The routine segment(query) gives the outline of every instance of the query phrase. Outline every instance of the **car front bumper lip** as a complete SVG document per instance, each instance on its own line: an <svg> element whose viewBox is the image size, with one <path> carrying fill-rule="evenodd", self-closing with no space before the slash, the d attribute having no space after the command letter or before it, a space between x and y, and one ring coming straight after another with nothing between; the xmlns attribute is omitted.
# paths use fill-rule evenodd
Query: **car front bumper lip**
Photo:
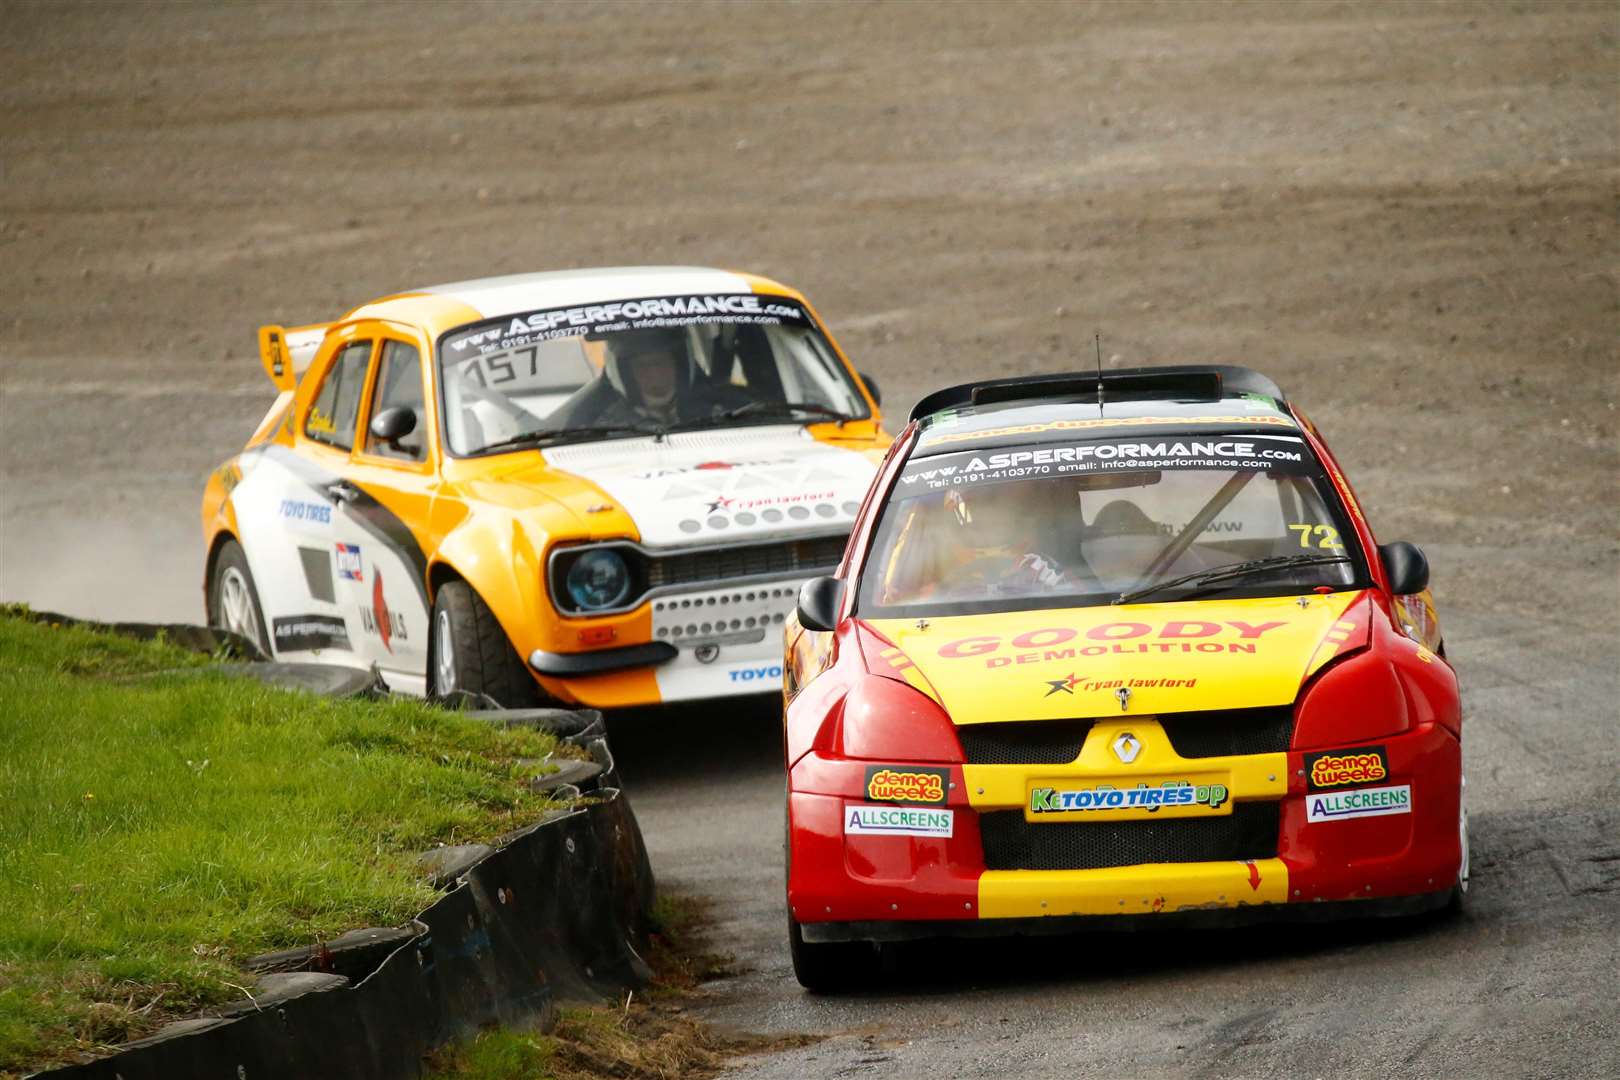
<svg viewBox="0 0 1620 1080"><path fill-rule="evenodd" d="M529 666L540 675L555 677L579 677L654 666L668 662L677 656L678 650L671 644L664 642L650 642L642 644L632 645L583 653L557 653L535 650L528 658Z"/></svg>
<svg viewBox="0 0 1620 1080"><path fill-rule="evenodd" d="M1148 914L1055 916L976 920L890 921L883 920L800 924L804 941L815 943L858 941L901 941L949 938L1061 935L1097 932L1222 929L1259 925L1333 922L1343 920L1414 916L1444 908L1453 898L1453 889L1421 894L1368 900L1345 900L1306 904L1265 904Z"/></svg>

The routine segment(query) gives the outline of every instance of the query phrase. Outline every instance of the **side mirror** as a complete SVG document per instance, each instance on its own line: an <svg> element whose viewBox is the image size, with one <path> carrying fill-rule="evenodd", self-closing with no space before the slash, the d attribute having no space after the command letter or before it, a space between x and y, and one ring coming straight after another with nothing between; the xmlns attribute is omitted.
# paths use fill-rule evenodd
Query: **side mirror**
<svg viewBox="0 0 1620 1080"><path fill-rule="evenodd" d="M876 380L868 374L864 372L857 372L870 394L875 404L881 406L882 402L882 396L880 387Z"/></svg>
<svg viewBox="0 0 1620 1080"><path fill-rule="evenodd" d="M1426 558L1420 548L1410 542L1397 541L1387 544L1380 545L1378 550L1388 579L1391 592L1396 595L1408 595L1421 592L1429 585L1430 569Z"/></svg>
<svg viewBox="0 0 1620 1080"><path fill-rule="evenodd" d="M379 411L372 417L369 427L371 435L396 450L400 449L397 445L398 441L416 430L417 416L415 410L408 406L393 406Z"/></svg>
<svg viewBox="0 0 1620 1080"><path fill-rule="evenodd" d="M825 576L811 579L805 582L800 591L797 604L797 616L802 626L811 631L831 631L835 629L842 604L845 587L844 582L835 577Z"/></svg>

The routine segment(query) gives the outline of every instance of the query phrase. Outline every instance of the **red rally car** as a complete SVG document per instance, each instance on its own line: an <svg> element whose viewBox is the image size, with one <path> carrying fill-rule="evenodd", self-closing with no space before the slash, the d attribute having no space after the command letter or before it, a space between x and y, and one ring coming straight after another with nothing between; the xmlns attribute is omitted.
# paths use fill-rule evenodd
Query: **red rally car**
<svg viewBox="0 0 1620 1080"><path fill-rule="evenodd" d="M940 390L918 404L868 493L837 575L807 581L786 630L784 743L788 782L787 892L794 971L805 986L824 990L862 977L877 942L957 934L1061 931L1126 919L1409 914L1459 902L1469 879L1458 682L1445 654L1422 551L1406 541L1378 545L1349 484L1314 426L1267 377L1238 366L1179 366L989 381Z"/></svg>

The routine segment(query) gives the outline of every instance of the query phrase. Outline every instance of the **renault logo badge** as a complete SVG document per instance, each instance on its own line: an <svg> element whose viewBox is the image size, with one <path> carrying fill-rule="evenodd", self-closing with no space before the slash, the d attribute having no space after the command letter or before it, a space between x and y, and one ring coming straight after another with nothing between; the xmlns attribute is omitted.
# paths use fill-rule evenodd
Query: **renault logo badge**
<svg viewBox="0 0 1620 1080"><path fill-rule="evenodd" d="M1131 764L1138 756L1142 747L1140 740L1130 732L1123 732L1115 738L1111 745L1113 751L1122 763Z"/></svg>

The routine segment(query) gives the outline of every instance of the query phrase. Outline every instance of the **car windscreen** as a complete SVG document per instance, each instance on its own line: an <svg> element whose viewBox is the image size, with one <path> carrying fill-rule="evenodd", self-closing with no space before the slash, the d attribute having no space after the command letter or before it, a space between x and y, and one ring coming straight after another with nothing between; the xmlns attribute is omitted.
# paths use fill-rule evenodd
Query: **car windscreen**
<svg viewBox="0 0 1620 1080"><path fill-rule="evenodd" d="M788 298L747 293L644 298L528 312L467 325L445 334L438 347L439 380L446 444L455 455L468 455L570 431L585 437L614 437L734 423L795 422L864 417L870 414L848 371L805 308Z"/></svg>
<svg viewBox="0 0 1620 1080"><path fill-rule="evenodd" d="M1160 584L1146 599L1156 601L1205 596L1284 595L1326 586L1337 590L1366 583L1360 547L1312 451L1299 438L1251 434L1199 435L1100 439L970 451L912 459L896 479L861 576L857 611L865 617L913 617L1109 603ZM1260 569L1232 569L1264 561Z"/></svg>

